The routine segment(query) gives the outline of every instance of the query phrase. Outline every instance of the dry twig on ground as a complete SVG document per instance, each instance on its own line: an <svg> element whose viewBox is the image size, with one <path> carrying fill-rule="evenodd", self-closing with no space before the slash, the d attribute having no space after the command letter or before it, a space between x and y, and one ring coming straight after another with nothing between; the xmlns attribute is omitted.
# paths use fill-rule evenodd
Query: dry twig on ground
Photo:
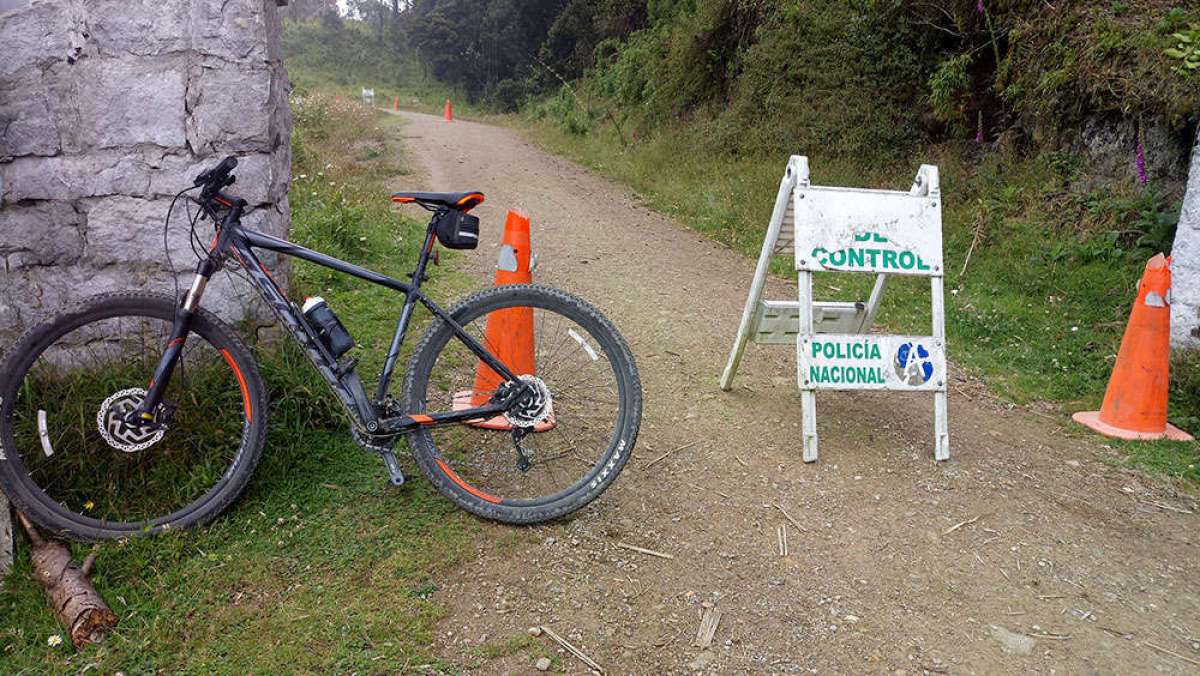
<svg viewBox="0 0 1200 676"><path fill-rule="evenodd" d="M622 548L632 550L640 553L665 559L675 559L674 555L664 553L632 545L622 542L617 542L615 546Z"/></svg>
<svg viewBox="0 0 1200 676"><path fill-rule="evenodd" d="M711 646L722 615L721 611L714 607L710 607L705 610L699 627L694 645L700 648L707 648Z"/></svg>
<svg viewBox="0 0 1200 676"><path fill-rule="evenodd" d="M543 632L566 650L579 659L592 669L602 674L603 670L598 663L593 660L584 652L567 641L544 624L539 629Z"/></svg>

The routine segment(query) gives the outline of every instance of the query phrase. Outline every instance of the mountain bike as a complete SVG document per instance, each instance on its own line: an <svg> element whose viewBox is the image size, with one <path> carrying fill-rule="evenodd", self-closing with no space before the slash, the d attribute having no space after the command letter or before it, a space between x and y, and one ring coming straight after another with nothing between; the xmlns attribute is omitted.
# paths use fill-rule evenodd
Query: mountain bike
<svg viewBox="0 0 1200 676"><path fill-rule="evenodd" d="M208 283L225 265L244 274L331 390L359 447L381 456L391 485L405 482L394 449L401 436L431 484L458 506L481 517L514 524L545 522L582 508L612 484L632 453L640 423L643 396L634 359L619 332L596 308L568 293L536 285L504 285L476 293L446 311L421 291L436 243L470 249L478 239L478 219L467 212L485 200L482 193L395 193L394 202L419 205L432 213L410 283L396 279L241 225L247 201L223 191L235 181L236 158L228 157L175 197L199 189L191 234L199 259L188 291L175 296L137 291L102 294L27 331L8 352L0 372L0 486L14 504L40 527L69 539L98 540L156 534L206 523L222 512L243 492L262 453L267 434L267 393L253 355L233 328L200 304ZM268 251L308 261L403 294L398 321L372 394L359 376L353 341L328 303L314 297L298 308L274 279L257 252ZM393 374L418 304L432 313L431 323L411 354L399 399L390 394ZM497 327L520 326L527 355L498 354L497 343L511 342ZM196 236L197 222L211 218L215 234L206 248Z"/></svg>

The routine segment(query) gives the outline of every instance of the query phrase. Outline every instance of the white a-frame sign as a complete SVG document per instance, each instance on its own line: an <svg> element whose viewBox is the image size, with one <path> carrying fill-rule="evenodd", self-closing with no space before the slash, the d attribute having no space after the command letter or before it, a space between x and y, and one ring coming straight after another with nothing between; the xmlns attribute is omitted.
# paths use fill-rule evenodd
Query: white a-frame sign
<svg viewBox="0 0 1200 676"><path fill-rule="evenodd" d="M813 462L819 457L815 409L815 390L859 390L928 391L934 394L934 455L937 460L949 459L944 316L941 199L936 166L922 165L909 192L810 186L808 159L803 156L792 156L783 177L736 339L719 386L729 391L748 340L764 344L796 344L797 354L797 380L802 400L804 461ZM931 279L932 327L929 337L869 334L889 275L925 276ZM813 295L813 272L875 273L877 279L867 302L815 302ZM762 300L762 291L772 256L793 254L798 277L798 302Z"/></svg>

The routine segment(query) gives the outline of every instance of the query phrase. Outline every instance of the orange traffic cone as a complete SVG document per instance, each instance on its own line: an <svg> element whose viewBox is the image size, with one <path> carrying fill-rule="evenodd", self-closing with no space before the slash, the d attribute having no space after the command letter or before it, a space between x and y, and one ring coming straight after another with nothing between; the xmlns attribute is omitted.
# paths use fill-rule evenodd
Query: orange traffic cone
<svg viewBox="0 0 1200 676"><path fill-rule="evenodd" d="M484 338L485 346L495 355L517 376L536 375L535 345L533 307L516 307L492 312L488 317ZM507 216L494 282L496 286L532 283L530 231L529 217L518 211L510 210ZM472 390L455 393L453 407L457 410L485 405L494 391L504 383L504 378L481 361L477 364L475 381ZM501 415L489 420L469 421L470 425L487 429L510 430L512 425ZM555 423L552 411L548 420L533 427L536 433L554 429Z"/></svg>
<svg viewBox="0 0 1200 676"><path fill-rule="evenodd" d="M453 113L451 101L450 99L447 99L444 106L444 120L448 122L452 122L454 118L453 117Z"/></svg>
<svg viewBox="0 0 1200 676"><path fill-rule="evenodd" d="M393 112L398 111L399 107L399 97L395 95L393 103Z"/></svg>
<svg viewBox="0 0 1200 676"><path fill-rule="evenodd" d="M1189 442L1193 437L1167 422L1169 367L1170 311L1167 301L1171 285L1170 260L1159 253L1147 263L1100 411L1074 413L1073 419L1106 436L1123 439L1166 439Z"/></svg>

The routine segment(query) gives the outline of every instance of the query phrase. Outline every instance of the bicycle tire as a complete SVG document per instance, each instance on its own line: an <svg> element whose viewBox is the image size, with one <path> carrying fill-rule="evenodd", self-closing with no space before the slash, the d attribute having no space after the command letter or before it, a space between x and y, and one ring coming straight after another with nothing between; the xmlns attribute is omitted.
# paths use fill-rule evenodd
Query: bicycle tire
<svg viewBox="0 0 1200 676"><path fill-rule="evenodd" d="M607 446L588 471L568 488L554 495L520 500L511 500L488 495L464 481L444 462L430 430L421 428L406 435L409 448L421 469L438 491L462 508L481 517L510 524L529 524L547 521L575 512L600 496L620 474L634 449L642 415L642 390L635 363L628 346L617 330L598 310L579 298L558 290L534 285L506 285L479 292L463 300L449 312L462 327L497 310L530 307L560 315L589 333L612 368L619 409ZM435 321L427 330L415 350L406 375L403 398L410 413L420 413L428 410L427 394L431 372L441 353L454 338L453 329L445 321Z"/></svg>
<svg viewBox="0 0 1200 676"><path fill-rule="evenodd" d="M251 353L232 328L209 311L200 308L193 319L189 341L201 339L224 356L240 387L245 412L240 442L231 464L201 497L168 514L135 522L95 519L71 511L54 499L30 476L14 438L13 411L22 382L39 357L60 339L78 329L110 319L139 318L172 322L178 305L171 297L157 293L117 292L99 295L82 302L79 308L59 315L28 330L5 356L0 367L0 486L15 506L41 528L57 536L80 541L98 541L159 534L169 530L193 527L210 521L226 509L243 493L260 458L266 435L266 390ZM168 429L164 434L183 431Z"/></svg>

